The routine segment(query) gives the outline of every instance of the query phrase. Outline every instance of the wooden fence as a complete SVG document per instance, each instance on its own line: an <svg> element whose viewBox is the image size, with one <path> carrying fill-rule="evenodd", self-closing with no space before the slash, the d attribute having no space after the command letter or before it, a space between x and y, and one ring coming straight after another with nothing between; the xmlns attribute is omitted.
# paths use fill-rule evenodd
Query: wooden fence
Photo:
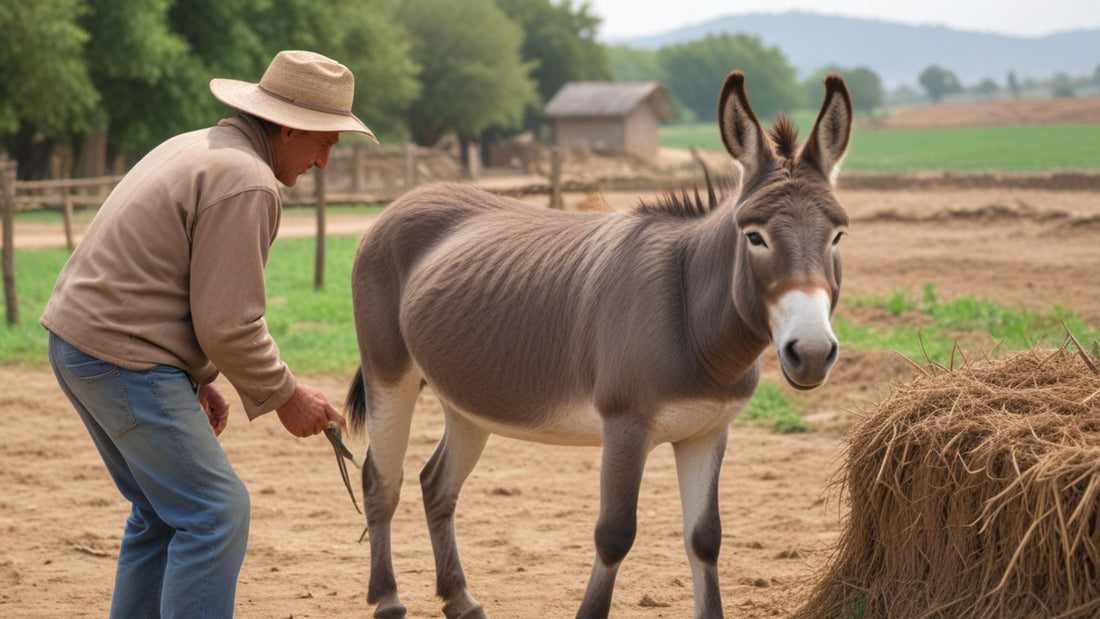
<svg viewBox="0 0 1100 619"><path fill-rule="evenodd" d="M14 236L15 186L17 171L17 164L0 158L0 223L2 223L2 262L4 293L7 322L12 325L19 323L19 313L16 294L16 288L14 264Z"/></svg>
<svg viewBox="0 0 1100 619"><path fill-rule="evenodd" d="M288 206L315 205L317 209L318 231L314 287L320 289L323 285L325 207L330 202L365 203L386 203L417 184L437 180L452 180L463 178L466 174L459 163L449 153L410 144L403 147L382 149L359 147L333 151L327 170L316 169L312 175L304 175L293 188L283 188L283 203ZM6 315L8 324L18 324L19 314L16 293L14 247L14 216L16 212L50 209L62 211L66 244L70 251L75 247L74 207L99 208L122 177L118 176L32 181L16 181L17 163L0 158L0 222L2 226L2 264Z"/></svg>
<svg viewBox="0 0 1100 619"><path fill-rule="evenodd" d="M326 170L315 169L314 174L301 176L295 186L282 188L283 204L289 206L315 205L317 210L317 249L315 259L314 288L322 288L325 253L325 210L328 203L387 203L418 184L440 180L470 180L480 174L477 165L472 173L464 169L453 154L437 149L409 146L390 148L353 147L334 150ZM48 209L62 211L66 244L70 251L75 247L74 209L80 207L99 208L122 176L34 181L16 181L16 163L0 159L0 206L3 212L3 273L8 322L13 324L19 321L15 290L13 221L15 212ZM546 180L518 186L497 187L485 186L491 191L507 195L550 194L550 208L563 208L562 191L585 192L599 188L640 190L666 185L668 180L640 178L588 180L564 180L564 153L556 148L529 144L525 156L529 159L545 159L548 170L541 171L524 168L528 175L547 176Z"/></svg>

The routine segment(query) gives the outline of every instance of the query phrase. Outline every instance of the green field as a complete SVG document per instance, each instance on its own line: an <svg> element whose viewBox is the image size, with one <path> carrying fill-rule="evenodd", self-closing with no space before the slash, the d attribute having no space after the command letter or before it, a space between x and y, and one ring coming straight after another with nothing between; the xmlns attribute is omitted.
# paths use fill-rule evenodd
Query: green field
<svg viewBox="0 0 1100 619"><path fill-rule="evenodd" d="M1040 126L920 130L856 130L853 134L851 147L844 163L844 170L872 172L905 172L949 170L1026 172L1065 169L1099 169L1100 162L1100 125L1052 125ZM716 124L692 124L661 127L660 138L662 146L682 148L697 147L709 150L723 150ZM797 117L793 118L805 136L814 119Z"/></svg>
<svg viewBox="0 0 1100 619"><path fill-rule="evenodd" d="M1090 343L1100 339L1095 325L1084 325L1074 310L1058 307L1049 312L1006 307L982 298L940 299L931 285L918 294L904 289L882 298L845 300L847 305L865 305L887 309L893 316L906 315L915 317L894 328L853 322L846 317L842 307L834 321L835 331L847 349L893 349L919 363L927 359L950 366L958 336L966 334L984 334L986 342L999 343L1002 351L1028 349L1038 341L1054 346L1061 344L1067 325L1082 342ZM351 309L350 276L352 261L359 239L355 236L333 236L326 241L325 288L313 291L314 239L281 239L274 244L266 274L269 302L266 319L286 361L298 373L315 372L350 375L359 361ZM45 368L46 333L37 323L56 277L69 253L63 249L16 251L17 278L21 320L17 326L0 325L0 363ZM779 432L798 432L810 429L801 419L805 404L796 393L766 380L743 417L746 423L762 424ZM375 211L359 207L346 210L367 214Z"/></svg>
<svg viewBox="0 0 1100 619"><path fill-rule="evenodd" d="M280 239L274 244L266 273L269 303L266 319L288 363L301 371L342 373L352 371L358 362L351 308L350 279L352 261L359 239L355 236L335 236L327 239L324 289L313 291L314 239ZM930 284L919 293L901 289L884 298L850 299L844 303L884 308L894 315L925 315L924 319L910 321L922 327L902 326L886 330L873 325L851 323L840 311L834 326L847 347L855 349L890 348L916 360L927 352L934 361L948 362L957 336L962 333L984 333L1007 350L1024 350L1038 341L1057 346L1064 335L1063 321L1083 342L1100 339L1096 326L1083 324L1074 309L1057 307L1048 312L1002 306L986 299L973 298L941 299ZM45 334L37 322L68 253L65 249L16 251L17 283L21 320L18 326L0 326L0 363L45 364ZM365 214L367 209L354 209Z"/></svg>

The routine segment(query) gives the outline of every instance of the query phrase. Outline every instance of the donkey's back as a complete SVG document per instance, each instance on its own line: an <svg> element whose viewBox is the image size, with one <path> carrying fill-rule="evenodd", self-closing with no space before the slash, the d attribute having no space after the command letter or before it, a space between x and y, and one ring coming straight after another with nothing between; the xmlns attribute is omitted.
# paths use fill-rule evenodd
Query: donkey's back
<svg viewBox="0 0 1100 619"><path fill-rule="evenodd" d="M690 346L683 338L681 245L672 223L625 213L571 213L541 208L462 185L444 183L417 189L391 204L363 240L353 270L353 298L367 390L383 390L415 372L451 406L497 433L553 443L600 444L601 426L597 410L613 406L636 409L644 399L652 409L662 400L682 398L692 367ZM352 410L353 426L361 420Z"/></svg>

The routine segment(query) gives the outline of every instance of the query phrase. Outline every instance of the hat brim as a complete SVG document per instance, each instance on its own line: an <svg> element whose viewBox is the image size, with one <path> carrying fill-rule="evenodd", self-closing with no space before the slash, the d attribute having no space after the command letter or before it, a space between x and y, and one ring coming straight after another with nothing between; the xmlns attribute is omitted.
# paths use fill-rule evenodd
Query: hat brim
<svg viewBox="0 0 1100 619"><path fill-rule="evenodd" d="M378 143L376 136L359 118L352 114L333 113L308 108L273 97L260 89L258 84L230 79L217 78L210 81L209 87L215 98L229 106L285 127L307 131L320 131L349 132L363 134Z"/></svg>

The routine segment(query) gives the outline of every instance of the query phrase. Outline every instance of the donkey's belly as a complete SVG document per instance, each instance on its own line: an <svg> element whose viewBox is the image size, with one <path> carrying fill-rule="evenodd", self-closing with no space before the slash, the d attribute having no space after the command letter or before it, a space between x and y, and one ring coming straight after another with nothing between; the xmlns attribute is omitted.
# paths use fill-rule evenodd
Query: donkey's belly
<svg viewBox="0 0 1100 619"><path fill-rule="evenodd" d="M552 414L524 423L483 415L448 405L449 409L494 434L516 439L550 444L598 446L602 444L603 418L593 402L555 408ZM749 397L722 402L707 400L687 400L666 403L649 415L647 421L651 446L668 442L675 442L713 431L730 423L747 405Z"/></svg>

